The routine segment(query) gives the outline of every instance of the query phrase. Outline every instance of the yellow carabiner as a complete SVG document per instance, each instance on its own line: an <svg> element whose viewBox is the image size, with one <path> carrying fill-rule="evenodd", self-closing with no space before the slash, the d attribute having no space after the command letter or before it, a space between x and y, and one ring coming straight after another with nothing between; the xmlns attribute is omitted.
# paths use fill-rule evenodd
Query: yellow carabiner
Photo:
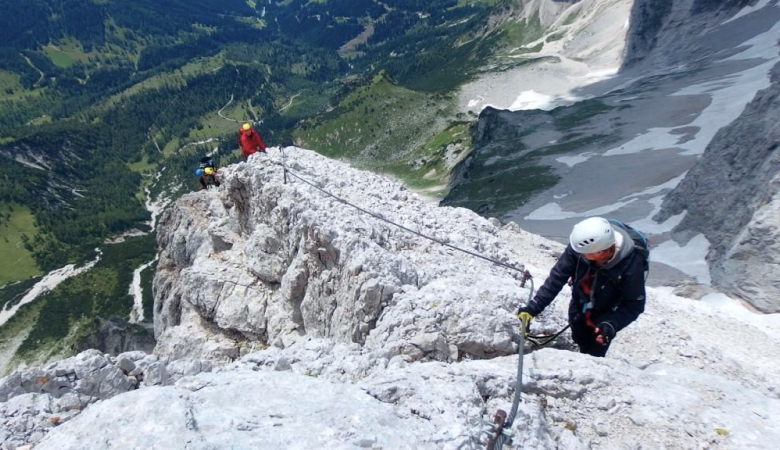
<svg viewBox="0 0 780 450"><path fill-rule="evenodd" d="M533 318L533 317L530 313L526 312L522 312L516 317L522 322L524 326L525 336L527 336L529 332L530 323Z"/></svg>

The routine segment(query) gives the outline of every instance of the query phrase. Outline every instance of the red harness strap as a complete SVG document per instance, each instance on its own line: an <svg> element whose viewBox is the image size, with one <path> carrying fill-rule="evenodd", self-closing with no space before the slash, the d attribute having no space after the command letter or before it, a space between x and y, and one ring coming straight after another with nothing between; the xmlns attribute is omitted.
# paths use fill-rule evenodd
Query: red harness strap
<svg viewBox="0 0 780 450"><path fill-rule="evenodd" d="M590 272L580 281L579 285L584 294L588 297L590 297L591 291L591 285L593 281L593 273Z"/></svg>
<svg viewBox="0 0 780 450"><path fill-rule="evenodd" d="M586 325L594 329L594 331L597 327L593 322L591 316L591 311L589 310L585 312L584 317Z"/></svg>

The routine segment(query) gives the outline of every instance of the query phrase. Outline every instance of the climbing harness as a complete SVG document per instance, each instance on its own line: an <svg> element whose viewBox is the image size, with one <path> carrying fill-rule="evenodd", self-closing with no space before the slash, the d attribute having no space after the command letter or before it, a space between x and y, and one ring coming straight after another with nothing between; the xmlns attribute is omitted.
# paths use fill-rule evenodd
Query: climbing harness
<svg viewBox="0 0 780 450"><path fill-rule="evenodd" d="M205 180L206 184L206 189L209 190L217 189L218 187L215 176L213 174L204 174L203 176Z"/></svg>

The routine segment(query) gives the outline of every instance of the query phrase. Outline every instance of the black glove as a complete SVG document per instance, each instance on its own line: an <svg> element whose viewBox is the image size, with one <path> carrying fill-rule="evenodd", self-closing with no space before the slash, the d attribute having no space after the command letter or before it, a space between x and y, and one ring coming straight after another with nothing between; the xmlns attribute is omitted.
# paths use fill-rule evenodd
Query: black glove
<svg viewBox="0 0 780 450"><path fill-rule="evenodd" d="M519 307L517 314L518 319L526 323L526 329L530 325L530 321L534 318L534 312L531 308L527 307L529 306Z"/></svg>
<svg viewBox="0 0 780 450"><path fill-rule="evenodd" d="M602 337L603 344L606 345L610 343L614 338L616 334L615 330L612 324L608 322L602 322L597 325L599 331L597 335Z"/></svg>

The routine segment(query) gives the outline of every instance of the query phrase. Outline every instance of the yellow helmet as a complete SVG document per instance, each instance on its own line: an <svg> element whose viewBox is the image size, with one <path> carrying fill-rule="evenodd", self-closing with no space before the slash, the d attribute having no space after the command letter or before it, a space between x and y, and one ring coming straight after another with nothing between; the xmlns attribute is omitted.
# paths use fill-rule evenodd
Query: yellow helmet
<svg viewBox="0 0 780 450"><path fill-rule="evenodd" d="M251 125L249 123L245 123L242 125L242 129L245 131L247 131L251 129Z"/></svg>
<svg viewBox="0 0 780 450"><path fill-rule="evenodd" d="M205 174L210 175L214 174L214 172L213 168L209 167L206 167L204 170Z"/></svg>

